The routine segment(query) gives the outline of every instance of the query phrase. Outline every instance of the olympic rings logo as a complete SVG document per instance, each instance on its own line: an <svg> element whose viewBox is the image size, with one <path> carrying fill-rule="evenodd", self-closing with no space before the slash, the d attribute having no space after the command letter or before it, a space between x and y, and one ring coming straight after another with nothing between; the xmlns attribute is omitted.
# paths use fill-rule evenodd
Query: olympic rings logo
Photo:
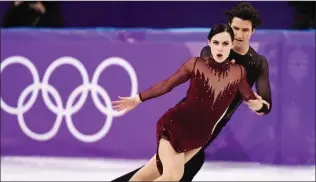
<svg viewBox="0 0 316 182"><path fill-rule="evenodd" d="M39 74L36 68L30 60L21 56L12 56L2 61L0 74L8 66L12 64L22 64L31 72L33 79L33 83L25 88L21 93L18 99L17 107L15 108L10 106L1 98L1 108L8 113L13 115L17 115L18 122L21 129L27 136L35 140L42 141L46 141L52 139L57 133L64 117L69 131L74 137L83 142L89 143L98 141L104 137L109 131L114 117L118 117L123 115L123 112L118 112L112 109L112 105L111 100L107 92L100 86L98 84L99 77L103 70L112 65L116 65L125 69L129 75L131 82L131 91L130 96L135 96L138 91L138 87L137 76L132 66L124 59L117 57L113 57L106 59L99 64L94 73L91 82L90 81L87 71L82 63L78 60L72 57L61 57L50 64L47 69L41 83L40 81ZM87 99L89 91L91 91L92 100L99 111L107 116L105 123L101 129L97 133L90 135L83 134L77 130L72 120L72 115L80 110ZM31 109L36 100L37 97L40 90L45 104L49 110L57 115L54 125L48 132L40 134L36 133L29 129L24 120L24 113ZM65 106L59 93L49 82L50 77L54 71L56 69L60 66L67 64L73 66L80 72L83 83L75 89L70 95ZM56 105L51 101L48 94L51 94L56 102ZM99 94L104 101L106 106L103 105L97 94ZM30 93L31 96L28 102L24 103L26 98ZM74 105L75 100L80 93L80 97L76 104Z"/></svg>

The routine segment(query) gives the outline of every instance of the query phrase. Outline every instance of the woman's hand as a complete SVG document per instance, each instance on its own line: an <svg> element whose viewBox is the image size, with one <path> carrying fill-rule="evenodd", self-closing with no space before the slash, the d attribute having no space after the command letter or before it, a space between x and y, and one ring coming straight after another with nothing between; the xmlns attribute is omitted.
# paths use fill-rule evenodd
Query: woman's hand
<svg viewBox="0 0 316 182"><path fill-rule="evenodd" d="M139 95L134 96L136 97L122 97L118 96L119 100L115 101L112 102L113 106L114 109L119 112L120 111L125 110L124 113L125 114L136 107L137 105L141 103L141 101L139 97Z"/></svg>

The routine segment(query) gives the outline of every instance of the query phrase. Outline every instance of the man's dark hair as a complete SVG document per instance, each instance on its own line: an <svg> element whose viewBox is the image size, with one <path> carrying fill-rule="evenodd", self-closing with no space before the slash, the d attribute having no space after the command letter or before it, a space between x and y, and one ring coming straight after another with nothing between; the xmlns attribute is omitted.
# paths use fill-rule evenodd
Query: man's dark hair
<svg viewBox="0 0 316 182"><path fill-rule="evenodd" d="M226 11L225 14L227 17L230 24L231 24L234 17L235 17L239 18L243 20L247 20L251 22L252 24L252 28L255 29L255 28L260 26L261 24L261 20L258 12L250 3L246 2L243 2L235 6L230 10Z"/></svg>

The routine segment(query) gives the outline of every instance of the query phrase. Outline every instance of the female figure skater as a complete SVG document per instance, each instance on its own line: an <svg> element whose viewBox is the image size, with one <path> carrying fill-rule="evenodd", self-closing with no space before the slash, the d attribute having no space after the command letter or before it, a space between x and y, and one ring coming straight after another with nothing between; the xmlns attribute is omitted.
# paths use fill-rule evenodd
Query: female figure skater
<svg viewBox="0 0 316 182"><path fill-rule="evenodd" d="M144 167L139 170L129 181L179 181L183 175L184 169L184 164L196 154L210 139L217 124L225 114L237 91L239 91L245 101L252 99L257 99L247 82L246 71L241 65L233 64L227 59L233 45L234 33L230 26L225 24L218 24L213 26L209 34L209 43L212 55L204 58L191 58L184 63L175 74L134 97L119 97L119 100L113 102L113 107L118 111L125 110L125 113L133 109L140 103L167 93L177 86L189 80L190 84L187 94L187 99L167 111L158 121L156 134L158 147L157 152Z"/></svg>

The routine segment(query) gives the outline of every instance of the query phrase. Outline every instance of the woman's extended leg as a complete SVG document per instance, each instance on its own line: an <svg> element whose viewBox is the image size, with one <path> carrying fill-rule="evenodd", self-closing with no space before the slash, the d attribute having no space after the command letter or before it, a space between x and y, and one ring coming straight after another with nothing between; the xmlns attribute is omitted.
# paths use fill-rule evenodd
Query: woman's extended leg
<svg viewBox="0 0 316 182"><path fill-rule="evenodd" d="M130 180L131 181L152 181L159 177L160 175L160 174L157 168L156 163L156 153L149 161L149 162L138 171L134 174Z"/></svg>
<svg viewBox="0 0 316 182"><path fill-rule="evenodd" d="M201 148L194 149L184 153L177 153L173 148L168 140L163 137L160 140L158 151L159 157L163 165L163 175L158 178L154 181L178 181L182 178L184 171L184 164L192 158Z"/></svg>

